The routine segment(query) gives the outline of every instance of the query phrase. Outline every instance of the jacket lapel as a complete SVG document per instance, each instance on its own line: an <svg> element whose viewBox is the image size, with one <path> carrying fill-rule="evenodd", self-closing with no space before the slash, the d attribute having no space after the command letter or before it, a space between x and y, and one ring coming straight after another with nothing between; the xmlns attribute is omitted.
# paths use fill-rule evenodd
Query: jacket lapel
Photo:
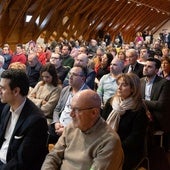
<svg viewBox="0 0 170 170"><path fill-rule="evenodd" d="M29 105L28 107L29 103L28 105L28 99L27 99L22 110L16 125L14 130L13 135L14 135L19 128L20 128L27 117L28 113L27 110L29 110Z"/></svg>

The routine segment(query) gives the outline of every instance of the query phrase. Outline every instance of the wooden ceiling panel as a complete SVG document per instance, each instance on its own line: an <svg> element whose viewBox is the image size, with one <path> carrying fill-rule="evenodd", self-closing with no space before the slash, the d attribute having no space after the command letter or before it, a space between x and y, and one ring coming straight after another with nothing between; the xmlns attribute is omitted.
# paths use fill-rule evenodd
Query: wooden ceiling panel
<svg viewBox="0 0 170 170"><path fill-rule="evenodd" d="M41 35L43 35L46 41L53 40L59 41L60 37L69 39L72 38L78 39L80 36L87 40L91 38L97 38L99 31L106 32L110 32L113 39L118 32L122 32L123 35L126 42L133 41L137 31L142 31L146 29L156 32L162 24L165 24L170 18L170 0L97 0L90 0L92 1L82 0L77 1L69 0L49 0L51 1L43 0L25 0L23 4L23 0L0 0L0 47L5 43L14 44L21 43L25 43L31 40L36 40ZM25 21L27 15L31 15L32 17L29 22Z"/></svg>

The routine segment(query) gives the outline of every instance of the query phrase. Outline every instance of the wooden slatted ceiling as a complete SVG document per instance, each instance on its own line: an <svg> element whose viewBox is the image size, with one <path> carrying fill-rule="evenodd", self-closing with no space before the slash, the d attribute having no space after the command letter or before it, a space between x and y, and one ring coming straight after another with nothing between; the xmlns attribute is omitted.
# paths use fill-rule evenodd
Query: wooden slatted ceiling
<svg viewBox="0 0 170 170"><path fill-rule="evenodd" d="M123 34L125 41L129 42L134 40L135 35L137 31L142 31L146 29L151 30L155 32L164 24L170 19L170 0L98 0L78 0L80 1L72 0L24 0L14 0L16 1L8 0L0 0L0 45L1 47L4 43L8 43L14 45L18 43L25 43L31 40L36 40L40 35L44 37L46 41L53 40L57 40L61 37L69 39L72 38L78 39L81 35L85 40L89 40L91 38L97 38L99 30L107 31L111 34L113 38L119 31ZM26 23L25 20L26 15L32 15L30 22ZM38 16L39 18L39 23L36 23Z"/></svg>

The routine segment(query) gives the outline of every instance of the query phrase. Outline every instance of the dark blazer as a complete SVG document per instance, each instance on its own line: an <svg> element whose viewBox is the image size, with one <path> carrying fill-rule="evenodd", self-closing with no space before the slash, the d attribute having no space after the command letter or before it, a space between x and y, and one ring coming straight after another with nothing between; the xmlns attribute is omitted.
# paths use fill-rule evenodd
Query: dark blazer
<svg viewBox="0 0 170 170"><path fill-rule="evenodd" d="M169 124L170 116L169 112L170 96L170 81L167 80L158 76L156 76L154 81L153 84L151 92L151 101L145 100L147 106L153 117L154 121L154 125L156 129L161 129L166 131L170 131L170 122ZM145 78L142 78L141 81L141 88L142 98L145 99L145 89L146 83Z"/></svg>
<svg viewBox="0 0 170 170"><path fill-rule="evenodd" d="M32 67L29 65L27 65L26 70L27 75L29 79L29 87L30 85L33 89L38 82L40 78L40 71L42 67L42 64L40 62L36 62L38 63L33 67Z"/></svg>
<svg viewBox="0 0 170 170"><path fill-rule="evenodd" d="M40 170L42 164L46 155L48 152L47 141L48 135L47 131L48 129L47 122L41 110L36 106L28 99L26 99L26 101L16 125L10 141L7 153L7 162L3 167L1 170ZM10 115L9 109L10 109L9 105L6 105L3 110L1 117L0 124L0 147L1 147L5 139L4 138L5 133L8 122Z"/></svg>
<svg viewBox="0 0 170 170"><path fill-rule="evenodd" d="M139 78L142 78L143 76L143 69L144 65L137 62L135 66L135 67L132 72L136 74L136 76L137 74ZM127 73L130 65L128 65L124 67L123 72L123 73Z"/></svg>
<svg viewBox="0 0 170 170"><path fill-rule="evenodd" d="M123 170L130 170L134 168L140 160L141 159L143 155L146 131L148 123L148 121L147 116L146 116L144 107L140 107L142 108L136 111L128 110L127 110L124 115L122 115L120 119L118 131L117 132L120 137L122 143L122 147L124 152L125 157L124 161ZM106 104L102 112L102 117L106 120L112 110L112 107L110 103L110 99L109 99Z"/></svg>

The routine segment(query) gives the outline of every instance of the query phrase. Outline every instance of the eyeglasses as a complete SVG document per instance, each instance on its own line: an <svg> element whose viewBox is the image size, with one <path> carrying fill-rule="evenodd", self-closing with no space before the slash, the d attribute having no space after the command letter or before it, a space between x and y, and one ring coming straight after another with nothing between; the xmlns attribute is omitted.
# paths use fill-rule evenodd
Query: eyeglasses
<svg viewBox="0 0 170 170"><path fill-rule="evenodd" d="M52 57L49 59L56 59L54 60L60 59L56 57Z"/></svg>
<svg viewBox="0 0 170 170"><path fill-rule="evenodd" d="M83 108L72 108L71 106L71 111L75 113L76 114L78 114L80 111L93 109L95 107Z"/></svg>
<svg viewBox="0 0 170 170"><path fill-rule="evenodd" d="M76 76L74 77L80 76L80 77L84 75L80 74L78 74L73 72L69 72L69 76Z"/></svg>

